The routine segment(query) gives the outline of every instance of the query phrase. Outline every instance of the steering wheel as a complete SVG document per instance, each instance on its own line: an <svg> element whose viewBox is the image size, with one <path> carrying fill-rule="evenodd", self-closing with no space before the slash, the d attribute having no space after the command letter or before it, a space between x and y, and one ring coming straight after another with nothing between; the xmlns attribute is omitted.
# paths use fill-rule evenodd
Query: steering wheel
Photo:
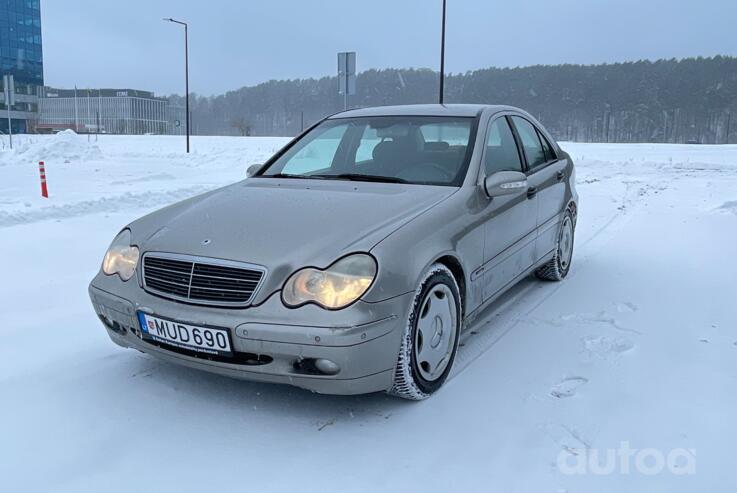
<svg viewBox="0 0 737 493"><path fill-rule="evenodd" d="M418 163L404 170L397 174L397 177L409 180L436 181L452 181L455 177L455 175L437 163L431 162L425 162L421 163ZM441 179L436 180L426 176L422 175L418 176L420 174L415 171L424 171L432 169L437 175L441 175Z"/></svg>

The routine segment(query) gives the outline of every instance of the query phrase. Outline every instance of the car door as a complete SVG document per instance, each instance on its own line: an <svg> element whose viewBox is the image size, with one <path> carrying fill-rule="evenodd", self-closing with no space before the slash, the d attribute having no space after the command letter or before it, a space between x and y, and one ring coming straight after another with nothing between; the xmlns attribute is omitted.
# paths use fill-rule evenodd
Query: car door
<svg viewBox="0 0 737 493"><path fill-rule="evenodd" d="M527 119L520 116L512 116L511 119L526 156L528 180L531 194L535 194L538 199L536 257L536 261L555 249L560 220L565 204L565 178L566 161L558 159L553 147L541 131Z"/></svg>
<svg viewBox="0 0 737 493"><path fill-rule="evenodd" d="M537 216L537 196L528 197L525 190L521 190L519 194L496 197L490 199L484 211L485 216L484 231L485 238L484 249L484 264L477 273L483 276L483 296L485 300L493 297L509 285L535 261L535 232ZM501 116L492 121L488 128L482 168L485 177L499 171L525 171L524 160L507 116Z"/></svg>

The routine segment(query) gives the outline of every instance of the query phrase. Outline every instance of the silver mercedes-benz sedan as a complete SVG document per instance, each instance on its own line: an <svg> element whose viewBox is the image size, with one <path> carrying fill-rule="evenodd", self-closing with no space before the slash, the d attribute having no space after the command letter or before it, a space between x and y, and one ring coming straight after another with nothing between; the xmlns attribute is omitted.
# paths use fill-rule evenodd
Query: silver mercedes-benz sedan
<svg viewBox="0 0 737 493"><path fill-rule="evenodd" d="M263 165L250 166L245 180L167 207L128 224L114 240L88 290L95 310L113 342L189 367L250 380L290 384L323 393L354 394L383 391L409 399L425 399L444 383L453 365L461 332L504 291L532 272L545 280L562 281L570 269L578 205L573 162L535 118L513 107L474 105L416 105L351 110L326 118L293 140Z"/></svg>

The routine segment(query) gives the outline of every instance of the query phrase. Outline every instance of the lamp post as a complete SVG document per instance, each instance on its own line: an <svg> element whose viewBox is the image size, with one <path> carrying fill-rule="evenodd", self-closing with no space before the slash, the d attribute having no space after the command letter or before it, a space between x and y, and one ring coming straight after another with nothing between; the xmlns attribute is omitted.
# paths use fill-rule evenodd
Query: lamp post
<svg viewBox="0 0 737 493"><path fill-rule="evenodd" d="M445 43L446 21L446 0L443 0L442 5L442 16L441 39L440 67L440 77L439 100L439 104L444 104L444 83L445 61Z"/></svg>
<svg viewBox="0 0 737 493"><path fill-rule="evenodd" d="M189 105L189 94L188 71L188 23L170 18L164 18L163 20L184 26L185 40L185 110L186 132L186 152L190 153L190 128Z"/></svg>

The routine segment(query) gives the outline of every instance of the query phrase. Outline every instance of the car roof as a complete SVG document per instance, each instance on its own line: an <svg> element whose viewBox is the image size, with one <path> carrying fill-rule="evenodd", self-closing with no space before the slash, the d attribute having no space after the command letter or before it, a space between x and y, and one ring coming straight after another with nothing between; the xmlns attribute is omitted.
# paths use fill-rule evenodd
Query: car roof
<svg viewBox="0 0 737 493"><path fill-rule="evenodd" d="M349 110L330 116L331 119L362 117L389 116L438 116L461 117L474 117L486 109L490 109L498 111L510 110L519 111L518 109L510 106L474 104L417 104L415 105L401 105L373 107Z"/></svg>

